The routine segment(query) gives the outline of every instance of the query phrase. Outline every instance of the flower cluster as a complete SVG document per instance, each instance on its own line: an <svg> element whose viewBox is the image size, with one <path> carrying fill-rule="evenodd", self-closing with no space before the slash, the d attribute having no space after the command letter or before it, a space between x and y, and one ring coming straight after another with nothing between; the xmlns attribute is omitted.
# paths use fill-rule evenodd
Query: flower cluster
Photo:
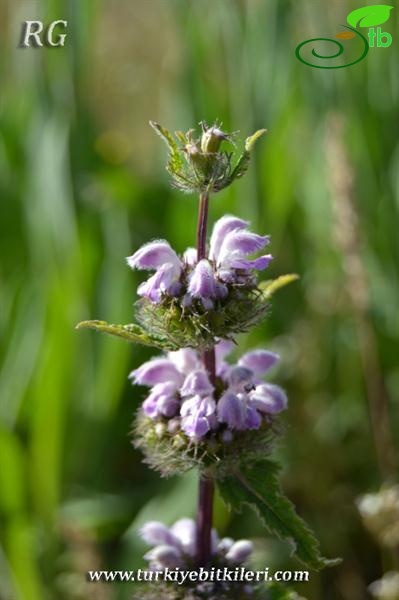
<svg viewBox="0 0 399 600"><path fill-rule="evenodd" d="M175 568L188 569L193 566L195 560L196 546L196 526L194 520L187 518L182 518L169 528L157 521L152 521L145 524L140 531L141 538L153 548L145 554L144 558L149 561L150 570L162 570L166 568L171 569ZM228 537L219 539L216 531L212 529L212 560L214 564L234 566L241 565L250 557L254 546L247 540L235 541Z"/></svg>
<svg viewBox="0 0 399 600"><path fill-rule="evenodd" d="M253 274L253 270L265 270L273 257L269 254L250 260L248 256L262 250L269 242L271 238L253 233L248 230L248 222L233 216L226 215L215 223L210 241L208 257L197 262L197 251L193 248L188 248L180 258L165 239L147 243L126 260L132 269L152 270L156 273L138 287L138 294L156 305L168 298L179 298L183 307L189 307L198 299L205 309L211 309L218 300L222 301L227 298L231 287L246 288L256 288L256 279Z"/></svg>
<svg viewBox="0 0 399 600"><path fill-rule="evenodd" d="M225 358L234 345L230 342L222 341L216 345L216 385L212 385L199 353L192 349L182 349L148 361L129 374L134 383L151 387L150 393L143 403L143 411L147 417L167 423L170 434L180 430L193 441L200 441L210 432L222 431L225 441L231 441L234 432L260 428L264 419L268 419L286 408L287 404L286 394L279 386L263 382L261 379L279 359L278 354L265 350L255 350L245 353L234 366L226 362Z"/></svg>

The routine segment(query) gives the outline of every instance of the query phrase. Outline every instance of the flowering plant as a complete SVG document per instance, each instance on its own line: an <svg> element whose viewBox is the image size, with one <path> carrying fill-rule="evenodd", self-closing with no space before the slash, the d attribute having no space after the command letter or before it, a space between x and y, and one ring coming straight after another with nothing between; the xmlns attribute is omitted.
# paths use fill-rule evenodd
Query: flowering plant
<svg viewBox="0 0 399 600"><path fill-rule="evenodd" d="M240 512L246 504L255 510L268 531L292 543L294 552L300 560L315 570L337 563L321 556L318 543L281 490L278 481L279 467L271 457L273 441L281 433L277 415L287 408L287 396L281 387L263 380L280 358L269 350L257 349L245 353L234 363L226 359L234 347L236 334L247 330L266 316L270 297L278 288L296 279L295 275L286 275L271 281L258 283L257 273L266 269L273 257L269 254L259 254L270 242L269 236L251 232L248 222L228 214L216 222L207 245L208 204L211 192L218 192L243 175L248 167L254 143L265 131L260 130L246 140L244 151L233 168L231 154L220 149L223 142L232 142L233 136L222 131L218 125L208 127L203 124L201 137L195 139L193 130L176 134L180 148L169 132L156 123L150 123L169 147L168 170L175 186L187 192L199 191L200 197L196 248L189 248L179 256L163 238L147 243L126 259L130 268L154 272L137 289L140 299L136 304L136 324L112 325L102 321L84 321L77 327L97 329L132 341L162 349L163 353L130 372L132 383L150 388L136 417L133 443L144 452L146 462L165 476L181 473L196 466L200 472L198 514L196 523L184 518L169 529L159 522L149 522L141 531L142 538L154 548L145 555L152 568L192 566L206 568L231 562L242 564L251 554L251 543L246 541L236 542L226 538L219 541L212 527L213 494L216 485L226 505ZM231 588L221 590L191 589L185 598L246 597L250 592L245 587Z"/></svg>

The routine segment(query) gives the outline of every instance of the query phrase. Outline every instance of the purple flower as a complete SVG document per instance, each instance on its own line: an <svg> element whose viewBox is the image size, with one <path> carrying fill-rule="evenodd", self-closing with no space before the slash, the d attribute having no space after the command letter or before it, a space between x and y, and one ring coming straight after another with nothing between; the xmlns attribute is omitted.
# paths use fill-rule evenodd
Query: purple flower
<svg viewBox="0 0 399 600"><path fill-rule="evenodd" d="M227 234L233 231L238 231L244 229L246 229L249 223L234 216L226 215L218 220L214 225L210 240L209 257L212 260L216 262L218 258L221 246Z"/></svg>
<svg viewBox="0 0 399 600"><path fill-rule="evenodd" d="M126 259L129 265L132 269L156 270L155 274L139 286L138 290L138 294L147 298L154 303L159 303L163 295L178 296L182 287L180 280L182 274L183 266L179 258L166 240L159 240L147 244L143 246L134 254Z"/></svg>
<svg viewBox="0 0 399 600"><path fill-rule="evenodd" d="M180 269L181 265L178 257L167 241L163 240L157 240L159 241L149 242L143 246L131 256L126 259L129 265L132 269L134 268L148 270L155 270L162 266L163 264L168 263L175 265L176 269Z"/></svg>
<svg viewBox="0 0 399 600"><path fill-rule="evenodd" d="M196 248L190 247L186 249L186 250L183 254L183 259L184 263L192 267L194 267L197 262L197 255L198 253Z"/></svg>
<svg viewBox="0 0 399 600"><path fill-rule="evenodd" d="M167 263L159 268L153 276L152 276L146 281L139 285L137 291L138 295L148 298L152 303L158 303L161 301L164 294L169 294L170 296L174 296L178 295L181 289L181 285L176 274L175 267L169 263Z"/></svg>
<svg viewBox="0 0 399 600"><path fill-rule="evenodd" d="M164 568L168 568L172 569L185 566L182 560L181 554L177 548L169 545L163 544L164 545L159 545L152 549L144 555L144 559L148 560L150 564L150 568L153 570L161 570Z"/></svg>
<svg viewBox="0 0 399 600"><path fill-rule="evenodd" d="M189 348L184 348L176 351L171 351L166 354L168 358L175 366L180 373L185 376L189 374L194 370L200 369L204 367L200 359L198 352L193 349Z"/></svg>
<svg viewBox="0 0 399 600"><path fill-rule="evenodd" d="M254 350L244 354L239 360L238 365L246 367L252 371L254 375L258 377L266 374L279 360L279 355L270 351L264 350Z"/></svg>
<svg viewBox="0 0 399 600"><path fill-rule="evenodd" d="M141 538L148 544L153 546L162 544L173 545L178 545L178 539L163 523L156 521L148 522L141 528L140 533Z"/></svg>
<svg viewBox="0 0 399 600"><path fill-rule="evenodd" d="M248 230L248 222L233 216L227 215L218 220L214 226L210 241L209 256L197 262L197 249L189 247L183 254L181 260L166 240L158 240L144 245L134 254L126 259L132 269L155 270L154 274L138 286L138 294L156 305L166 297L179 297L183 308L190 308L194 299L200 300L206 310L213 309L215 300L222 300L229 295L229 284L238 285L255 285L256 281L252 274L253 269L262 270L267 267L272 257L268 254L250 260L248 256L262 250L269 242L269 237L256 234Z"/></svg>
<svg viewBox="0 0 399 600"><path fill-rule="evenodd" d="M171 381L178 385L182 383L183 379L182 375L170 359L166 358L154 358L140 366L140 367L130 373L129 378L133 379L134 383L144 385L152 386L159 383L164 383L167 381Z"/></svg>
<svg viewBox="0 0 399 600"><path fill-rule="evenodd" d="M203 438L210 432L216 432L220 428L224 431L226 442L229 438L228 431L240 431L259 428L265 415L277 414L287 407L287 398L285 392L278 386L262 382L260 378L266 374L279 359L278 354L265 350L253 350L244 354L234 366L224 359L231 351L234 345L231 341L221 340L215 348L217 387L221 395L214 397L215 387L211 382L198 351L191 349L182 349L148 361L132 372L129 377L136 383L149 386L151 391L143 403L143 412L152 419L169 419L166 430L173 434L181 430L195 442Z"/></svg>
<svg viewBox="0 0 399 600"><path fill-rule="evenodd" d="M212 393L214 389L213 385L210 383L208 375L205 370L197 370L190 373L186 378L180 390L180 394L184 397L197 395L204 396L208 395Z"/></svg>
<svg viewBox="0 0 399 600"><path fill-rule="evenodd" d="M226 560L236 564L240 564L246 561L253 552L253 544L248 540L240 540L232 544L225 556Z"/></svg>
<svg viewBox="0 0 399 600"><path fill-rule="evenodd" d="M253 379L254 375L253 371L245 367L237 365L231 368L228 374L228 379L231 388L237 391L245 391L251 389L253 386Z"/></svg>
<svg viewBox="0 0 399 600"><path fill-rule="evenodd" d="M145 554L144 558L149 561L151 569L179 568L189 568L196 553L196 525L193 519L182 518L169 528L157 521L152 521L145 524L139 532L141 538L153 548ZM223 538L219 540L216 530L212 528L211 539L211 554L219 564L241 564L248 559L252 551L252 543L247 540L240 540L235 542L230 538Z"/></svg>
<svg viewBox="0 0 399 600"><path fill-rule="evenodd" d="M211 239L209 257L216 265L216 273L220 280L227 283L245 283L245 279L249 278L251 269L263 270L267 267L272 257L270 254L254 259L248 259L247 256L256 252L262 249L269 243L270 239L268 236L262 236L252 233L247 230L248 223L242 220L232 216L226 216L215 223ZM236 274L237 270L244 271L244 273Z"/></svg>
<svg viewBox="0 0 399 600"><path fill-rule="evenodd" d="M182 418L181 425L183 431L190 437L196 439L204 437L208 432L210 430L213 423L216 409L216 403L212 397L193 396L182 403L180 413Z"/></svg>
<svg viewBox="0 0 399 600"><path fill-rule="evenodd" d="M197 263L189 278L188 293L194 297L201 298L211 298L216 296L216 284L215 275L212 267L208 260L204 259Z"/></svg>
<svg viewBox="0 0 399 600"><path fill-rule="evenodd" d="M228 373L231 367L228 362L225 361L224 358L229 355L235 346L234 342L225 340L221 340L215 347L216 367L216 371L217 375L223 379L226 379Z"/></svg>
<svg viewBox="0 0 399 600"><path fill-rule="evenodd" d="M143 403L143 409L146 415L152 418L155 418L159 416L164 416L169 418L174 416L177 414L180 404L177 394L177 388L175 382L165 382L156 384L152 389L149 395Z"/></svg>
<svg viewBox="0 0 399 600"><path fill-rule="evenodd" d="M257 410L263 413L275 414L287 409L288 399L283 389L276 385L265 383L259 385L249 394L251 403Z"/></svg>
<svg viewBox="0 0 399 600"><path fill-rule="evenodd" d="M231 391L228 391L223 394L218 403L217 408L218 421L227 425L231 430L244 430L248 428L247 417L247 404L246 399L243 395L236 394Z"/></svg>
<svg viewBox="0 0 399 600"><path fill-rule="evenodd" d="M182 518L176 522L172 526L170 530L175 537L177 538L179 546L184 554L188 554L190 556L195 556L196 547L195 549L196 541L196 525L193 519L186 518Z"/></svg>

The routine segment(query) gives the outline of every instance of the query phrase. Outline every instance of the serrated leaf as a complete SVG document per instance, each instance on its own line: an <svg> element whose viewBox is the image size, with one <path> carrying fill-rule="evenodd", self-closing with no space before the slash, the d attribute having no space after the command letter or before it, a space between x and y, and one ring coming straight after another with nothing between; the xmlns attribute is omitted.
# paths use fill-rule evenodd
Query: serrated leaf
<svg viewBox="0 0 399 600"><path fill-rule="evenodd" d="M159 124L153 121L149 121L150 126L154 129L157 134L165 141L169 149L172 153L177 150L177 145L174 140L172 135L167 129L163 127Z"/></svg>
<svg viewBox="0 0 399 600"><path fill-rule="evenodd" d="M168 169L172 174L177 173L181 170L184 164L182 158L181 154L177 145L173 138L172 134L168 130L157 123L153 121L149 121L151 126L160 137L164 140L168 147L169 151L170 159L168 163Z"/></svg>
<svg viewBox="0 0 399 600"><path fill-rule="evenodd" d="M247 152L251 152L255 143L261 136L267 132L267 130L265 129L261 129L259 130L258 130L252 135L246 138L245 145L245 149Z"/></svg>
<svg viewBox="0 0 399 600"><path fill-rule="evenodd" d="M236 179L241 178L247 172L249 165L251 156L248 151L244 150L244 151L239 158L235 167L233 170L229 179L229 184Z"/></svg>
<svg viewBox="0 0 399 600"><path fill-rule="evenodd" d="M235 167L232 172L229 179L229 184L236 179L240 178L247 172L249 165L251 156L251 152L255 143L268 130L264 129L260 129L246 139L245 144L245 148L243 152L240 156Z"/></svg>
<svg viewBox="0 0 399 600"><path fill-rule="evenodd" d="M268 459L263 459L239 467L229 475L218 481L218 487L224 502L236 511L241 512L244 505L250 506L258 515L269 532L275 535L280 539L290 541L297 558L310 568L317 570L338 564L340 560L328 560L321 555L318 542L309 528L297 514L294 506L283 493L278 482L279 466L274 462Z"/></svg>
<svg viewBox="0 0 399 600"><path fill-rule="evenodd" d="M153 347L164 348L165 344L158 338L152 336L139 326L135 324L118 325L110 324L105 321L95 320L89 320L78 323L75 329L90 329L105 333L122 338L130 342Z"/></svg>
<svg viewBox="0 0 399 600"><path fill-rule="evenodd" d="M280 276L275 279L261 282L257 285L262 292L263 298L266 300L270 298L276 291L295 281L299 279L299 276L296 274L287 274Z"/></svg>
<svg viewBox="0 0 399 600"><path fill-rule="evenodd" d="M183 132L179 130L177 131L175 131L175 135L178 140L183 144L186 145L189 141L186 134Z"/></svg>
<svg viewBox="0 0 399 600"><path fill-rule="evenodd" d="M361 27L373 27L384 23L389 20L391 10L394 6L384 5L372 5L359 8L351 12L347 17L347 21L351 26L356 28L358 24Z"/></svg>

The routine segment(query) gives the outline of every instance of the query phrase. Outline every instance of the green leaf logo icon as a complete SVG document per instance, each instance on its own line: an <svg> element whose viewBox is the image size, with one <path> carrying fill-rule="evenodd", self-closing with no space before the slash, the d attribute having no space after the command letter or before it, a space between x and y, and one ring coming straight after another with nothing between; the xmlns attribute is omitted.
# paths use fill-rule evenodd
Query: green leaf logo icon
<svg viewBox="0 0 399 600"><path fill-rule="evenodd" d="M361 27L371 27L379 25L386 22L389 18L391 10L394 6L382 5L371 5L354 10L347 16L347 21L351 26L356 28L358 24Z"/></svg>

